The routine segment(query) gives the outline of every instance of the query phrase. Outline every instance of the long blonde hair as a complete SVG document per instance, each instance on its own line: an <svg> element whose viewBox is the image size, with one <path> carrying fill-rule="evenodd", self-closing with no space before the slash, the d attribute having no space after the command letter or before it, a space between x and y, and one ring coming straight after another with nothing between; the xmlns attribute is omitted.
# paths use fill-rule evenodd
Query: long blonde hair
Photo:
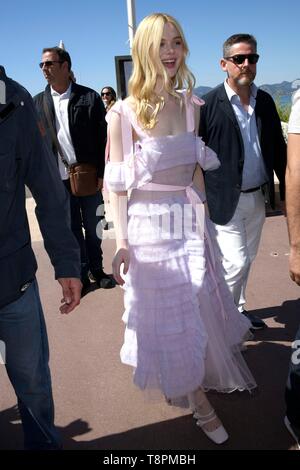
<svg viewBox="0 0 300 470"><path fill-rule="evenodd" d="M137 118L144 129L152 129L157 123L157 115L164 105L164 98L156 93L155 88L157 81L159 75L163 78L163 86L168 93L179 99L176 90L186 88L189 95L195 83L195 78L186 65L185 60L189 52L187 44L181 27L175 18L167 14L161 13L154 13L144 18L138 27L134 38L132 50L133 66L133 71L129 81L129 93L135 102ZM169 78L160 59L160 46L163 34L163 30L166 23L171 23L177 30L182 39L184 55L180 66L174 79Z"/></svg>

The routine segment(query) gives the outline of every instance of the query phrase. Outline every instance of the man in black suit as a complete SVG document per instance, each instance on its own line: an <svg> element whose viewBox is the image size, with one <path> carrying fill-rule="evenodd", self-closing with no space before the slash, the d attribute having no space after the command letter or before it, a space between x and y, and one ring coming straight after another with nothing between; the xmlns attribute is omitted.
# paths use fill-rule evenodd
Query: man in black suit
<svg viewBox="0 0 300 470"><path fill-rule="evenodd" d="M71 223L73 232L77 239L81 253L81 279L83 286L83 293L87 292L90 284L89 272L93 277L101 288L110 288L115 286L114 281L103 270L103 259L101 245L102 226L100 221L103 216L103 198L101 192L104 169L106 133L105 110L101 98L97 92L91 89L75 83L71 70L71 58L67 51L58 47L44 48L40 67L48 84L45 91L35 96L34 101L41 121L46 131L46 135L49 146L56 156L61 177L70 196ZM69 172L69 166L84 163L92 164L97 168L98 180L98 190L95 194L79 197L72 194L70 185ZM52 137L51 128L55 130L60 149ZM50 118L47 118L47 107Z"/></svg>
<svg viewBox="0 0 300 470"><path fill-rule="evenodd" d="M245 314L251 322L253 329L263 329L266 325L262 320L244 310L246 285L251 265L257 253L265 216L265 201L268 200L273 208L275 207L274 170L280 182L280 200L284 200L284 181L286 162L286 147L278 114L273 100L270 95L255 86L256 66L259 58L256 39L250 34L235 34L227 39L223 46L223 57L221 61L221 69L228 74L225 82L204 96L205 104L201 109L200 125L199 132L206 144L216 152L221 162L220 168L205 174L205 181L207 200L211 218L215 224L219 245L222 253L226 280L241 313Z"/></svg>

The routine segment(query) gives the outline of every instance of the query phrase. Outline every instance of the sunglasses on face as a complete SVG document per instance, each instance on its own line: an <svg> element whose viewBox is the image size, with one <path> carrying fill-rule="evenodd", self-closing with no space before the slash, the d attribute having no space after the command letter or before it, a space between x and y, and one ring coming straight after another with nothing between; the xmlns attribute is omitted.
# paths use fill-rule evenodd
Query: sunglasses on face
<svg viewBox="0 0 300 470"><path fill-rule="evenodd" d="M111 96L111 92L103 92L102 91L101 96Z"/></svg>
<svg viewBox="0 0 300 470"><path fill-rule="evenodd" d="M39 63L39 67L42 69L45 65L46 67L50 67L55 63L62 63L62 61L47 61Z"/></svg>
<svg viewBox="0 0 300 470"><path fill-rule="evenodd" d="M250 64L255 64L257 63L259 59L259 55L255 53L250 53L252 54L238 54L233 56L227 57L224 58L227 60L231 60L234 64L239 65L243 64L247 58Z"/></svg>

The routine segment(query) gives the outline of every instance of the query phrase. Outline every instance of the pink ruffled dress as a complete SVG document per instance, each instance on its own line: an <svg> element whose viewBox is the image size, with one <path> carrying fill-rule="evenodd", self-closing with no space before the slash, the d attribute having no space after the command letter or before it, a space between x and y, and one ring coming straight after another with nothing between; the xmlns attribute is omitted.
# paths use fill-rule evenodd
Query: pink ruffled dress
<svg viewBox="0 0 300 470"><path fill-rule="evenodd" d="M194 112L196 97L189 98L184 94L187 122L187 133L157 137L149 137L138 124L135 114L126 102L118 101L107 115L108 124L112 112L121 115L122 138L124 161L116 163L108 160L105 171L105 181L109 190L117 192L125 190L129 192L128 211L128 238L130 254L130 267L125 279L125 309L123 320L126 325L124 343L120 353L122 362L134 367L134 383L142 389L159 389L168 400L187 406L184 397L198 388L223 392L250 390L256 387L256 383L243 358L240 349L241 344L249 334L250 323L237 309L225 282L213 225L205 215L202 201L206 196L197 193L192 186L193 175L197 162L206 171L218 168L220 164L214 152L206 146L201 139L195 135ZM132 141L133 129L138 137L136 142Z"/></svg>

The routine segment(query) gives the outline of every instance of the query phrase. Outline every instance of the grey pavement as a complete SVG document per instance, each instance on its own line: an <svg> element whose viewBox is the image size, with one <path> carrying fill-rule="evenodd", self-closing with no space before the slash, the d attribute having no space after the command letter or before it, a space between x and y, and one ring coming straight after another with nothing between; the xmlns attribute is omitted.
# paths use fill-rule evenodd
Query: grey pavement
<svg viewBox="0 0 300 470"><path fill-rule="evenodd" d="M165 403L145 396L132 384L132 370L120 362L119 353L122 343L124 328L121 318L123 311L122 290L119 286L110 290L96 289L86 295L77 310L65 317L58 312L61 296L59 287L53 278L53 270L44 249L43 244L33 213L33 200L27 199L33 243L39 266L38 279L49 335L53 389L56 408L56 422L62 434L65 449L146 450L245 449L294 449L294 442L283 425L284 409L284 390L290 353L290 345L295 335L300 318L299 287L290 281L288 273L288 242L284 216L267 217L259 253L252 270L248 287L248 309L267 321L269 328L256 333L253 341L249 342L245 357L259 385L258 391L253 394L235 392L229 395L210 393L210 398L228 431L231 438L222 446L217 446L210 442L196 425L188 411L170 407ZM7 377L4 366L0 364L0 449L22 449L22 431L16 408L16 398ZM114 250L114 240L106 239L103 243L106 271L111 272L110 264Z"/></svg>

